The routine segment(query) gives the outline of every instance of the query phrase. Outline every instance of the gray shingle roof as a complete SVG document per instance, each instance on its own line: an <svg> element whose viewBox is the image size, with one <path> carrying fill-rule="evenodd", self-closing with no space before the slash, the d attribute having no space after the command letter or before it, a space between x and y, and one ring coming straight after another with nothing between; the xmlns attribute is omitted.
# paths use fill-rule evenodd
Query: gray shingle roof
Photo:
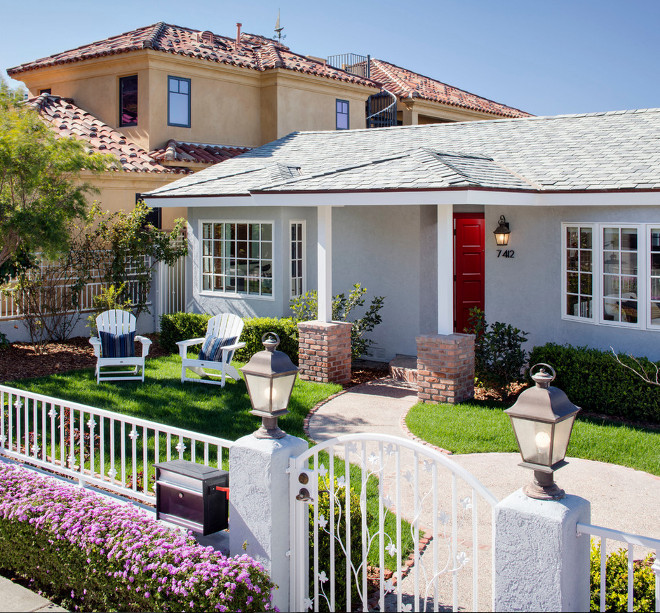
<svg viewBox="0 0 660 613"><path fill-rule="evenodd" d="M555 191L574 190L578 191L660 189L660 109L458 123L362 130L293 133L249 152L153 191L150 195L156 197L236 195L254 192L352 191L416 189L441 189L476 187L508 190ZM283 172L283 168L300 168L295 172Z"/></svg>

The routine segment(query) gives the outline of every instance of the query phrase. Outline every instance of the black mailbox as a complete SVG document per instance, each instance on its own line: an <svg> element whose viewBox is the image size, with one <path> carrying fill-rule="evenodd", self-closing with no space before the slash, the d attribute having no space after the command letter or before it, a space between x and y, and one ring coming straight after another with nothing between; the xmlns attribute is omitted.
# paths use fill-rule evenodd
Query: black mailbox
<svg viewBox="0 0 660 613"><path fill-rule="evenodd" d="M183 460L174 460L156 464L156 506L157 518L173 523L203 535L207 535L228 528L229 472Z"/></svg>

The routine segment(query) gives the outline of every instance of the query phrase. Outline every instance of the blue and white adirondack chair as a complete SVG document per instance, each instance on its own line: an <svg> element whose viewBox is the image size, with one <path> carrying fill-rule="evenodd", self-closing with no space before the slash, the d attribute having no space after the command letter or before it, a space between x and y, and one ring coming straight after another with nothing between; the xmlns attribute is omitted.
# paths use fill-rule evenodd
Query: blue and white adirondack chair
<svg viewBox="0 0 660 613"><path fill-rule="evenodd" d="M145 359L149 351L152 341L145 337L136 335L136 319L134 315L122 310L110 310L102 313L96 318L96 326L99 336L88 339L94 349L94 353L97 358L96 370L97 384L102 380L139 380L144 381ZM140 341L142 348L141 356L137 356L135 350L135 341ZM134 371L117 370L117 367L134 366ZM106 370L110 367L114 370Z"/></svg>
<svg viewBox="0 0 660 613"><path fill-rule="evenodd" d="M243 329L243 320L235 314L223 314L212 317L209 321L205 338L196 338L177 342L182 363L181 382L190 381L220 385L224 387L226 376L238 381L240 376L236 368L231 365L231 361L236 350L245 346L245 342L238 342ZM202 349L196 359L187 357L188 346L202 344ZM202 377L209 377L200 379L188 377L186 372L187 368Z"/></svg>

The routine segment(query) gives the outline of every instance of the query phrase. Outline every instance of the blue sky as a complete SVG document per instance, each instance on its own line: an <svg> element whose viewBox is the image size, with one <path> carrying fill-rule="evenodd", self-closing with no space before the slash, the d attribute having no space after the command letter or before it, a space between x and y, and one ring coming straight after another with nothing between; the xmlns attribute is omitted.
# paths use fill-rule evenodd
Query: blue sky
<svg viewBox="0 0 660 613"><path fill-rule="evenodd" d="M102 0L26 0L15 2L4 1L1 9L3 32L0 42L0 68L5 68L160 21L233 36L239 20L246 32L272 36L279 6L287 45L296 52L319 56L350 52L372 55L491 99L540 115L660 107L660 0L409 0L405 2L362 0L333 0L329 2L245 0L229 2L222 0Z"/></svg>

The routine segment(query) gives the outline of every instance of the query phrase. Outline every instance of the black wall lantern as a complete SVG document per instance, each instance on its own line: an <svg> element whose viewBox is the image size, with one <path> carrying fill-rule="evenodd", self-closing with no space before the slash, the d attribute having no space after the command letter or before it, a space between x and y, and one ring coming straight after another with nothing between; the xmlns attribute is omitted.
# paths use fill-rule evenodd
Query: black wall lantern
<svg viewBox="0 0 660 613"><path fill-rule="evenodd" d="M244 376L252 407L251 414L262 417L262 427L254 434L258 438L278 439L285 436L285 432L280 429L277 424L278 417L288 413L288 404L295 380L297 375L298 369L286 354L276 349L280 342L279 337L273 332L269 332L263 335L262 340L265 350L254 354L248 363L241 370Z"/></svg>
<svg viewBox="0 0 660 613"><path fill-rule="evenodd" d="M508 245L510 233L509 223L506 220L504 215L501 215L499 219L499 224L494 233L497 246L504 246Z"/></svg>
<svg viewBox="0 0 660 613"><path fill-rule="evenodd" d="M514 405L505 411L510 418L523 461L520 466L534 470L534 481L523 489L528 497L545 500L558 500L566 494L554 482L554 471L566 465L565 456L575 418L580 409L571 402L563 391L550 385L557 375L550 365L540 363L530 368L530 374L537 385L522 392ZM542 368L535 374L531 374L537 366Z"/></svg>

